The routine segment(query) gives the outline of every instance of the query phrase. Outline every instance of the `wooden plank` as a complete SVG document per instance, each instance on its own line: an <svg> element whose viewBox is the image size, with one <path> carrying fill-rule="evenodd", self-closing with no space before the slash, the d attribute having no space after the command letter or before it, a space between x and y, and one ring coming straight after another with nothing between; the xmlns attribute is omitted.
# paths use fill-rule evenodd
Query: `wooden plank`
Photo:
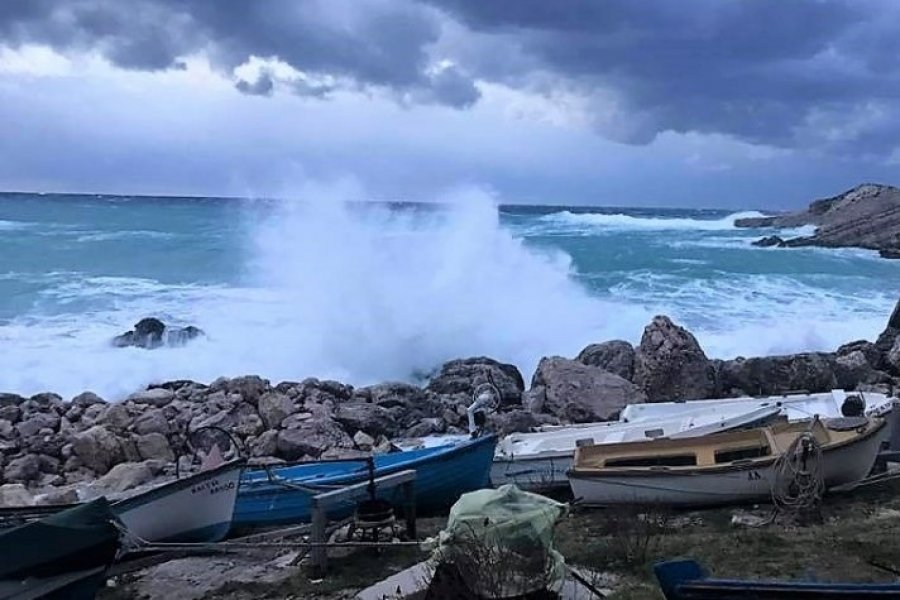
<svg viewBox="0 0 900 600"><path fill-rule="evenodd" d="M360 494L368 491L369 485L369 481L365 481L357 484L319 494L312 497L312 502L313 508L318 507L324 508L334 503L352 498ZM375 478L374 482L377 489L395 487L415 480L416 476L416 470L406 470L396 473Z"/></svg>

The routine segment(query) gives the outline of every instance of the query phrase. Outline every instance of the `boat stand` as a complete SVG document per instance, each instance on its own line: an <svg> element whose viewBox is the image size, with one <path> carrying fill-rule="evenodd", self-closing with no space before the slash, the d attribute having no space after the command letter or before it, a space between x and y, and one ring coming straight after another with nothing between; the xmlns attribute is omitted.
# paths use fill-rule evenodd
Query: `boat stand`
<svg viewBox="0 0 900 600"><path fill-rule="evenodd" d="M370 480L313 496L312 501L312 527L310 537L310 567L314 576L323 576L327 569L327 514L330 507L365 496L372 498L376 489L388 489L401 486L404 493L404 515L407 536L413 541L416 537L415 488L416 470L405 470L376 478L370 470Z"/></svg>

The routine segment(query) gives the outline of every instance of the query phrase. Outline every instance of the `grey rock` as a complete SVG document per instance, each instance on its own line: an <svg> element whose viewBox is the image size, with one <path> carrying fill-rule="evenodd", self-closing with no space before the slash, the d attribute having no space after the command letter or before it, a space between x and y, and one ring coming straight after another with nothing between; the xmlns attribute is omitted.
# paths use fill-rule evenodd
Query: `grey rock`
<svg viewBox="0 0 900 600"><path fill-rule="evenodd" d="M174 454L165 435L157 432L152 432L144 435L136 436L134 440L139 455L141 460L159 460L169 462L174 461Z"/></svg>
<svg viewBox="0 0 900 600"><path fill-rule="evenodd" d="M874 383L887 375L875 370L869 362L865 353L861 350L855 350L853 351L836 357L834 363L834 370L837 386L842 389L854 389L861 383Z"/></svg>
<svg viewBox="0 0 900 600"><path fill-rule="evenodd" d="M12 423L16 423L20 420L21 416L21 409L16 405L0 405L0 419L6 420Z"/></svg>
<svg viewBox="0 0 900 600"><path fill-rule="evenodd" d="M890 186L874 184L862 184L837 196L812 202L806 211L764 218L738 219L734 224L739 227L795 227L803 225L816 225L815 233L811 236L790 239L785 241L785 246L859 247L887 251L888 255L897 248L900 237L900 189Z"/></svg>
<svg viewBox="0 0 900 600"><path fill-rule="evenodd" d="M254 439L249 441L248 445L251 457L271 457L275 455L277 451L278 432L274 431L265 431Z"/></svg>
<svg viewBox="0 0 900 600"><path fill-rule="evenodd" d="M285 429L294 429L302 427L304 423L313 419L317 416L310 412L299 412L291 415L284 419L281 424L281 427ZM319 415L327 418L331 418L330 415Z"/></svg>
<svg viewBox="0 0 900 600"><path fill-rule="evenodd" d="M104 404L107 402L96 394L87 390L71 399L71 405L78 406L85 408L88 406L95 404Z"/></svg>
<svg viewBox="0 0 900 600"><path fill-rule="evenodd" d="M270 388L270 382L257 376L246 376L229 379L225 388L230 393L235 393L240 394L244 401L249 403L255 405Z"/></svg>
<svg viewBox="0 0 900 600"><path fill-rule="evenodd" d="M118 464L124 460L124 451L118 438L107 428L98 425L90 428L74 436L72 441L74 456L78 457L85 466L100 474L106 473L114 464Z"/></svg>
<svg viewBox="0 0 900 600"><path fill-rule="evenodd" d="M7 483L0 486L0 507L31 506L35 504L35 500L33 496L22 483Z"/></svg>
<svg viewBox="0 0 900 600"><path fill-rule="evenodd" d="M13 438L15 431L12 422L8 420L4 419L0 419L0 439L4 439L9 440Z"/></svg>
<svg viewBox="0 0 900 600"><path fill-rule="evenodd" d="M53 431L59 428L60 417L54 413L33 413L15 426L16 430L21 438L28 438L37 435L39 431L46 430Z"/></svg>
<svg viewBox="0 0 900 600"><path fill-rule="evenodd" d="M72 485L63 488L49 488L42 491L34 497L35 504L40 506L53 505L73 504L79 502L76 486ZM63 477L63 484L65 482Z"/></svg>
<svg viewBox="0 0 900 600"><path fill-rule="evenodd" d="M169 389L161 388L153 388L137 392L129 396L127 400L137 404L145 404L157 407L163 407L170 403L175 397L175 392Z"/></svg>
<svg viewBox="0 0 900 600"><path fill-rule="evenodd" d="M154 433L166 435L171 432L170 424L163 411L159 409L154 409L146 412L137 418L134 422L132 428L134 432L140 435L144 435Z"/></svg>
<svg viewBox="0 0 900 600"><path fill-rule="evenodd" d="M132 421L132 417L126 404L122 403L115 403L108 406L102 419L103 424L117 431L124 431L128 428Z"/></svg>
<svg viewBox="0 0 900 600"><path fill-rule="evenodd" d="M146 462L124 462L116 465L107 473L101 477L91 486L92 492L100 494L109 493L120 493L148 482L154 477L153 471Z"/></svg>
<svg viewBox="0 0 900 600"><path fill-rule="evenodd" d="M539 426L553 424L559 424L559 420L549 415L531 412L525 410L518 409L506 412L495 415L490 419L497 434L504 436L516 432L528 432Z"/></svg>
<svg viewBox="0 0 900 600"><path fill-rule="evenodd" d="M646 395L634 384L610 372L575 361L559 357L546 357L541 360L533 379L532 388L544 388L544 398L542 411L576 423L608 420L615 417L626 404L645 402Z"/></svg>
<svg viewBox="0 0 900 600"><path fill-rule="evenodd" d="M62 454L62 449L66 442L66 436L62 434L57 434L44 430L47 433L43 433L26 438L21 439L21 446L26 452L46 455L61 458Z"/></svg>
<svg viewBox="0 0 900 600"><path fill-rule="evenodd" d="M234 427L234 431L237 435L242 437L258 435L265 430L265 426L260 416L255 413L245 413L237 415L237 421Z"/></svg>
<svg viewBox="0 0 900 600"><path fill-rule="evenodd" d="M446 424L443 419L435 417L423 418L420 422L407 429L403 432L402 437L411 438L417 438L431 435L444 433L446 430Z"/></svg>
<svg viewBox="0 0 900 600"><path fill-rule="evenodd" d="M295 412L294 401L286 395L278 392L268 392L258 398L258 410L259 414L267 428L271 429L279 427L284 419L289 415Z"/></svg>
<svg viewBox="0 0 900 600"><path fill-rule="evenodd" d="M43 454L37 454L39 462L39 470L43 473L57 474L61 471L62 463L58 458Z"/></svg>
<svg viewBox="0 0 900 600"><path fill-rule="evenodd" d="M736 388L749 395L771 395L794 391L805 390L811 393L825 392L837 387L838 383L835 371L835 359L833 355L825 353L803 353L799 354L769 357L739 358L722 362L719 371L719 378L723 389Z"/></svg>
<svg viewBox="0 0 900 600"><path fill-rule="evenodd" d="M351 432L363 431L372 436L377 437L383 435L391 437L399 433L399 426L392 413L387 409L375 404L360 402L346 402L336 408L334 419Z"/></svg>
<svg viewBox="0 0 900 600"><path fill-rule="evenodd" d="M301 428L283 430L278 433L277 442L278 455L287 460L296 460L305 456L317 458L328 449L336 447L352 448L353 444L351 439L337 423L329 420L313 420L306 423Z"/></svg>
<svg viewBox="0 0 900 600"><path fill-rule="evenodd" d="M0 392L0 407L9 406L21 406L27 399L17 394L8 393L4 393Z"/></svg>
<svg viewBox="0 0 900 600"><path fill-rule="evenodd" d="M524 389L524 381L520 372L514 365L503 363L487 357L475 357L450 361L444 364L436 375L430 379L426 389L436 394L445 395L462 394L470 401L472 394L477 386L483 383L493 382L499 390L501 395L501 403L507 405L517 405L521 403L521 396Z"/></svg>
<svg viewBox="0 0 900 600"><path fill-rule="evenodd" d="M667 316L656 316L644 330L635 358L634 383L642 388L650 402L698 399L709 397L715 392L716 386L715 370L693 335L685 329L675 324Z"/></svg>
<svg viewBox="0 0 900 600"><path fill-rule="evenodd" d="M752 243L753 246L762 247L785 247L786 243L784 239L776 235L767 236L753 242Z"/></svg>
<svg viewBox="0 0 900 600"><path fill-rule="evenodd" d="M900 374L900 336L898 336L895 341L890 350L888 351L886 359L888 364L892 369L894 373Z"/></svg>
<svg viewBox="0 0 900 600"><path fill-rule="evenodd" d="M426 394L425 390L414 385L400 382L389 382L361 388L354 390L353 401L373 403L385 408L410 408L425 402Z"/></svg>
<svg viewBox="0 0 900 600"><path fill-rule="evenodd" d="M361 450L371 450L375 444L375 439L371 436L361 430L356 432L356 433L353 437L354 444Z"/></svg>
<svg viewBox="0 0 900 600"><path fill-rule="evenodd" d="M33 481L39 477L40 471L40 461L37 455L28 454L23 456L10 460L3 471L4 481L12 483L25 483Z"/></svg>
<svg viewBox="0 0 900 600"><path fill-rule="evenodd" d="M580 352L576 360L586 365L598 367L613 373L627 380L632 380L634 375L635 348L628 342L623 340L613 340L601 343L589 345Z"/></svg>

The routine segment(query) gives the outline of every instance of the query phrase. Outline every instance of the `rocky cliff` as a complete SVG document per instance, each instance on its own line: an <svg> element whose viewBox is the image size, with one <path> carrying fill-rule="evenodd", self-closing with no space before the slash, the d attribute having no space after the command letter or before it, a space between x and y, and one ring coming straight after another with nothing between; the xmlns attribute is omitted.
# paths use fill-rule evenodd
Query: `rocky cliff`
<svg viewBox="0 0 900 600"><path fill-rule="evenodd" d="M738 227L765 227L790 228L808 225L817 226L814 235L783 239L774 236L761 240L757 245L789 247L811 246L834 247L856 247L877 250L886 258L900 258L900 188L875 184L863 184L834 197L813 201L805 211L768 217L739 219L734 223Z"/></svg>

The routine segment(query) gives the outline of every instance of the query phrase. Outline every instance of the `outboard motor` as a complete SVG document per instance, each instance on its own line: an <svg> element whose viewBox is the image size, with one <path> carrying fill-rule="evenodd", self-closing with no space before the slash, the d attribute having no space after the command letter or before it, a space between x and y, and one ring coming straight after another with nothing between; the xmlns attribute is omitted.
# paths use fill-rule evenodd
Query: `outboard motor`
<svg viewBox="0 0 900 600"><path fill-rule="evenodd" d="M866 404L863 398L860 395L854 394L846 396L846 397L841 406L841 412L844 417L861 417L865 415Z"/></svg>

